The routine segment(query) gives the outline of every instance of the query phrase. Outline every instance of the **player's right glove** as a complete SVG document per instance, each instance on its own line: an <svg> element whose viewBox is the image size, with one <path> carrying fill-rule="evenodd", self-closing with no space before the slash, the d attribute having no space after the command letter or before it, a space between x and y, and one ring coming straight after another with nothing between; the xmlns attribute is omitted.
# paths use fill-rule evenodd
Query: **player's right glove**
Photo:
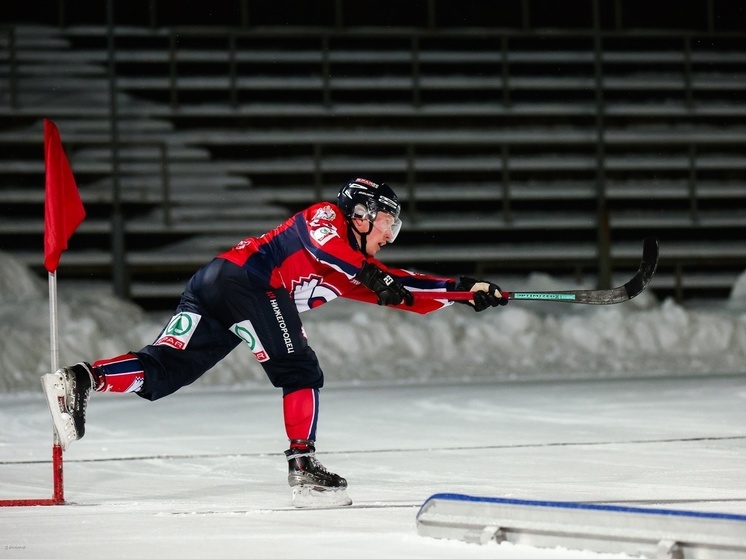
<svg viewBox="0 0 746 559"><path fill-rule="evenodd" d="M502 296L499 286L487 281L479 280L464 276L460 276L457 291L470 291L474 292L473 300L465 301L458 301L472 306L476 312L480 312L490 307L504 306L508 303L508 299Z"/></svg>
<svg viewBox="0 0 746 559"><path fill-rule="evenodd" d="M378 305L385 305L396 306L404 302L409 306L414 305L414 298L411 292L395 280L392 275L367 262L355 278L364 285L375 292L378 297Z"/></svg>

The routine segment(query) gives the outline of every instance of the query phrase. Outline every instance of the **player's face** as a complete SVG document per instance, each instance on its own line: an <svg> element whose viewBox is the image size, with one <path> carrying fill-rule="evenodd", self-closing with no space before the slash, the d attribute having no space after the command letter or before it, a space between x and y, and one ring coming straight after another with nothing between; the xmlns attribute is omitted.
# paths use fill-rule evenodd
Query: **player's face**
<svg viewBox="0 0 746 559"><path fill-rule="evenodd" d="M370 232L367 237L367 243L366 250L367 254L373 256L385 245L392 242L396 236L400 222L390 214L383 212L378 212L374 221Z"/></svg>

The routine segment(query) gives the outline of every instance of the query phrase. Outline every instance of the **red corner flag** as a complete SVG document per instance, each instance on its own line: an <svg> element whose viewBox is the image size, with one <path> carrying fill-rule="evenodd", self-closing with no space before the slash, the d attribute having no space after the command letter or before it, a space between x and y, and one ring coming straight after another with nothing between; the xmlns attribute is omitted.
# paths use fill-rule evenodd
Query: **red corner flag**
<svg viewBox="0 0 746 559"><path fill-rule="evenodd" d="M85 212L70 166L63 150L58 129L52 121L44 119L45 168L46 172L45 201L44 266L50 273L56 271L62 252L68 248L68 240L85 218Z"/></svg>

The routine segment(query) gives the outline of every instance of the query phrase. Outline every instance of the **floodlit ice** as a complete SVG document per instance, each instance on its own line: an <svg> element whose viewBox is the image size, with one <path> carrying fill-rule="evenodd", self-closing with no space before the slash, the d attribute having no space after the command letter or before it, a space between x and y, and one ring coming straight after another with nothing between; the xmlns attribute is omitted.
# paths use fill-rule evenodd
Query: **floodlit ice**
<svg viewBox="0 0 746 559"><path fill-rule="evenodd" d="M302 316L307 332L325 371L328 386L322 391L318 449L322 463L348 478L350 495L358 508L322 511L292 510L286 479L285 446L279 391L272 388L247 348L241 347L193 386L153 404L131 395L92 395L87 435L65 452L66 507L0 508L0 557L275 557L279 556L379 558L442 557L537 559L600 558L601 554L490 543L484 546L419 537L414 523L418 507L433 493L450 492L497 497L616 503L746 514L746 432L746 275L738 279L728 302L686 307L654 296L654 288L626 304L604 307L525 302L477 314L460 304L425 317L341 300ZM51 497L51 423L39 385L39 375L49 369L48 286L7 255L0 253L0 457L0 499ZM154 316L101 291L71 287L59 277L60 363L113 356L153 340L169 316ZM562 288L552 278L536 275L514 289Z"/></svg>

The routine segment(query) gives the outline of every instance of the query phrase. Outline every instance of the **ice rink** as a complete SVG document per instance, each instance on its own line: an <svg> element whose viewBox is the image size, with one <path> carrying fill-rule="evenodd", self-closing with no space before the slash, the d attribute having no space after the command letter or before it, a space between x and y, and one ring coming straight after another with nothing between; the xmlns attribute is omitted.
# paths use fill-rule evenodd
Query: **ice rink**
<svg viewBox="0 0 746 559"><path fill-rule="evenodd" d="M229 557L482 558L539 559L599 558L600 554L492 543L483 546L418 536L415 519L420 506L430 495L446 492L480 496L616 504L746 514L746 277L741 278L726 303L691 307L656 299L651 291L628 303L601 308L556 304L516 303L478 315L459 305L425 317L342 301L303 315L304 325L325 369L328 384L322 391L317 447L322 464L348 478L353 508L303 511L291 507L284 450L286 446L279 391L271 387L246 347L240 348L191 387L152 404L132 395L94 394L89 405L87 434L64 454L65 507L0 508L0 558L57 559L95 557L182 558ZM0 451L0 500L52 497L51 420L37 379L49 366L47 287L12 260L0 255ZM60 282L60 351L62 363L112 356L153 340L167 316L154 317L100 292L67 290ZM552 278L532 278L526 286L546 289Z"/></svg>
<svg viewBox="0 0 746 559"><path fill-rule="evenodd" d="M301 510L290 507L278 393L268 390L190 389L152 405L134 396L95 395L89 410L89 433L65 453L66 507L0 508L0 555L4 557L63 558L98 557L275 557L279 556L380 558L443 557L563 558L601 555L491 543L485 546L419 537L414 520L422 501L438 491L474 495L624 504L746 514L746 384L742 375L711 378L670 378L548 382L518 382L334 388L323 391L318 454L326 466L348 477L354 508L333 510ZM0 418L6 427L0 438L0 495L4 498L51 497L50 432L48 412L40 395L0 395Z"/></svg>

